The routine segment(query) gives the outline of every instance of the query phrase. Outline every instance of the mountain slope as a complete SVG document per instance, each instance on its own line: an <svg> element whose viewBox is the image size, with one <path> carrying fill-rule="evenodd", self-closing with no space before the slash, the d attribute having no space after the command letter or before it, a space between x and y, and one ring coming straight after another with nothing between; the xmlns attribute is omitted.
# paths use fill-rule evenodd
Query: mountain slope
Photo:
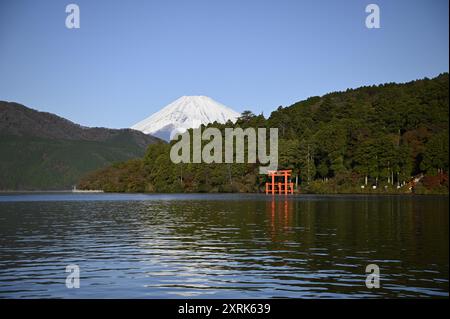
<svg viewBox="0 0 450 319"><path fill-rule="evenodd" d="M195 128L202 124L206 125L215 122L223 124L230 120L235 123L240 114L222 104L217 102L210 98L205 96L183 96L142 121L132 126L132 128L143 132L149 134L168 140L174 132L183 132L187 129L191 128Z"/></svg>
<svg viewBox="0 0 450 319"><path fill-rule="evenodd" d="M156 138L131 129L121 129L91 128L83 127L53 114L37 111L16 103L0 101L0 190L35 190L68 189L78 182L79 177L90 171L104 167L116 162L138 157L143 155L147 146L160 140Z"/></svg>
<svg viewBox="0 0 450 319"><path fill-rule="evenodd" d="M242 128L255 127L279 128L278 158L279 169L292 169L294 177L298 176L300 192L327 193L404 193L412 190L417 193L448 193L449 149L448 131L449 119L449 76L446 72L432 79L425 79L399 84L391 83L348 90L310 98L287 107L280 107L266 119L261 115L241 117L235 124ZM143 192L256 192L264 190L265 176L259 175L259 164L207 164L203 163L175 164L170 160L170 144L152 144L148 149L146 156L140 160L114 165L88 175L80 181L80 188L101 188L106 191ZM410 184L414 177L424 175L418 185ZM222 129L230 125L210 125Z"/></svg>

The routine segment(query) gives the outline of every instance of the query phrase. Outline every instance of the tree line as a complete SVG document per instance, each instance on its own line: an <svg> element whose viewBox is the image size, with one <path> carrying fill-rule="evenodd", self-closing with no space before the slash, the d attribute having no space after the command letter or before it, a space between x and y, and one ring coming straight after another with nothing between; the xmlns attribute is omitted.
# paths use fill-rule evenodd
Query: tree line
<svg viewBox="0 0 450 319"><path fill-rule="evenodd" d="M279 128L279 169L292 169L294 182L302 192L325 193L390 192L448 193L448 127L449 95L448 72L431 79L426 78L403 84L388 83L376 86L367 86L310 98L287 107L280 106L266 119L262 114L256 115L249 111L244 111L236 123L218 124L214 123L207 126L222 129L226 127ZM95 189L116 192L263 192L266 177L258 174L259 164L203 164L189 163L175 164L171 162L169 155L171 144L157 143L148 147L145 157L115 164L85 176L79 183L80 188ZM411 179L419 176L420 183L411 184Z"/></svg>

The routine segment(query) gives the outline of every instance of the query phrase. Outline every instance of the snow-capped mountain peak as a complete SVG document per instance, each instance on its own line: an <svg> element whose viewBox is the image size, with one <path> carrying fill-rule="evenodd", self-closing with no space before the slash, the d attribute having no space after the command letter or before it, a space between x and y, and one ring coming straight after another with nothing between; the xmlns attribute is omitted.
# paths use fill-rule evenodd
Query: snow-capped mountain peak
<svg viewBox="0 0 450 319"><path fill-rule="evenodd" d="M241 114L224 105L206 96L182 96L159 111L134 125L130 128L168 140L177 132L183 132L190 128L196 128L203 124L205 125L216 121L220 123L226 123L229 119L234 123Z"/></svg>

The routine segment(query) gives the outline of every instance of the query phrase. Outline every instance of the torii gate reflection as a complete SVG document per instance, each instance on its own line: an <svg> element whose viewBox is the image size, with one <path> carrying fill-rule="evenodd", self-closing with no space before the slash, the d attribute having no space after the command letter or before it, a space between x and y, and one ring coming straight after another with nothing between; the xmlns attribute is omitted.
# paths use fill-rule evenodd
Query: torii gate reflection
<svg viewBox="0 0 450 319"><path fill-rule="evenodd" d="M286 229L292 227L293 223L294 214L293 213L294 208L293 207L294 201L293 201L286 197L272 197L270 201L267 201L267 210L270 215L270 225L272 237L278 233L282 233Z"/></svg>

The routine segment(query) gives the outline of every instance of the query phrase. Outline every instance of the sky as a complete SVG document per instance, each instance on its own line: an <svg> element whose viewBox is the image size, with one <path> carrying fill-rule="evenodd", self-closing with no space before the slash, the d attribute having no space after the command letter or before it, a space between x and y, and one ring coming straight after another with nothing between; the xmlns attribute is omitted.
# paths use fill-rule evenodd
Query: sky
<svg viewBox="0 0 450 319"><path fill-rule="evenodd" d="M443 0L228 0L132 0L128 1L84 0L0 0L0 100L13 101L41 111L51 112L83 125L116 128L129 127L183 95L206 95L238 111L249 110L267 116L280 105L287 106L309 97L362 86L391 82L405 82L424 77L434 77L449 70L449 0ZM80 29L68 29L65 23L67 15L65 8L71 2L80 7ZM366 28L366 5L376 3L380 9L380 29Z"/></svg>

